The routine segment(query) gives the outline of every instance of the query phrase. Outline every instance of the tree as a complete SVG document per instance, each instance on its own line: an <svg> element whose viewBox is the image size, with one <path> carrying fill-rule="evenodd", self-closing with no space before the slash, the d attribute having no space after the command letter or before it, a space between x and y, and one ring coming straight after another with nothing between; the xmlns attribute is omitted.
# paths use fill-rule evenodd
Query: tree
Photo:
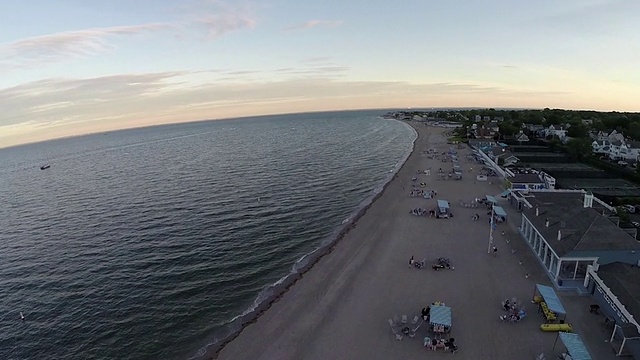
<svg viewBox="0 0 640 360"><path fill-rule="evenodd" d="M629 222L630 220L630 216L622 206L619 206L615 208L616 210L616 214L620 219L621 221L625 222Z"/></svg>
<svg viewBox="0 0 640 360"><path fill-rule="evenodd" d="M499 131L502 136L511 136L516 134L519 130L519 128L507 122L504 122L499 125Z"/></svg>
<svg viewBox="0 0 640 360"><path fill-rule="evenodd" d="M586 138L588 135L588 131L586 127L582 124L575 124L577 125L573 125L567 130L567 134L569 137L576 138Z"/></svg>

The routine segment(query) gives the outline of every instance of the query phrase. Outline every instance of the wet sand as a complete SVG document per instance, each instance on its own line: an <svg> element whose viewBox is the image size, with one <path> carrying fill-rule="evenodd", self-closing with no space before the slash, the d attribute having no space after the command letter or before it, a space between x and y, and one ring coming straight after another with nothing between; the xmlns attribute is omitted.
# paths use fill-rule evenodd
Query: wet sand
<svg viewBox="0 0 640 360"><path fill-rule="evenodd" d="M412 123L419 135L413 152L396 177L353 227L335 246L330 253L323 257L259 317L212 357L224 359L412 359L424 357L443 358L453 356L440 350L433 352L423 347L422 339L430 334L426 325L419 329L416 337L397 341L391 332L387 319L405 314L411 319L426 305L440 300L453 308L453 324L450 336L455 337L460 350L454 356L466 359L532 359L543 351L548 357L561 351L561 345L551 352L556 335L539 331L541 321L530 301L536 283L550 284L533 256L515 230L519 219L499 225L494 239L498 249L497 256L487 254L489 229L487 210L466 208L459 205L460 199L468 202L477 197L500 194L501 190L497 184L474 181L480 166L467 160L470 148L457 149L465 178L461 180L438 180L437 168L450 169L452 164L431 158L422 152L432 147L445 152L449 147L443 134L447 129L428 127L418 123ZM502 323L500 301L513 296L525 303L529 316L517 324ZM409 213L414 207L435 208L436 199L449 200L454 217L448 220L414 216ZM438 194L435 199L410 198L414 175L427 184L426 189L436 189ZM456 270L434 271L429 267L437 257L449 257ZM592 319L582 313L581 302L589 301L581 298L565 307L574 309L576 320L584 316L586 327ZM419 261L426 257L427 269L414 269L407 264L412 255ZM611 358L601 345L592 356L599 359ZM416 173L431 166L431 176ZM479 221L470 220L475 213L482 215ZM581 332L580 323L573 326Z"/></svg>

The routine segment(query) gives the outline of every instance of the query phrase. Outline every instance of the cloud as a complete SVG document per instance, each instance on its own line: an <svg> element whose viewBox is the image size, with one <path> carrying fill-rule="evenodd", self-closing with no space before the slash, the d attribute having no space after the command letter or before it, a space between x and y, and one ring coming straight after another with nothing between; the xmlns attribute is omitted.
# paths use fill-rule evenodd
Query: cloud
<svg viewBox="0 0 640 360"><path fill-rule="evenodd" d="M343 24L343 20L332 21L328 20L310 20L304 23L293 25L284 30L304 30L313 28L318 27L337 27Z"/></svg>
<svg viewBox="0 0 640 360"><path fill-rule="evenodd" d="M231 32L244 29L249 29L254 27L256 22L250 17L246 15L234 13L226 13L228 14L210 15L203 16L195 20L196 23L205 30L205 35L207 39L212 40Z"/></svg>
<svg viewBox="0 0 640 360"><path fill-rule="evenodd" d="M0 64L15 67L65 60L74 57L83 57L98 54L106 51L111 47L108 41L108 37L119 36L132 36L143 33L167 29L170 25L153 23L150 24L89 29L63 32L24 39L0 46Z"/></svg>
<svg viewBox="0 0 640 360"><path fill-rule="evenodd" d="M481 85L452 83L412 84L401 82L343 81L312 73L281 81L228 82L213 81L203 84L190 83L187 79L195 74L187 72L163 72L143 74L126 74L84 79L47 79L0 90L0 106L3 110L3 116L0 122L0 144L4 144L9 137L14 137L13 141L25 141L20 136L37 133L45 137L50 136L47 129L56 129L56 135L64 128L68 135L77 134L85 129L95 131L136 126L144 119L147 125L159 123L191 120L294 111L328 110L333 106L340 108L354 108L357 103L361 107L375 107L382 104L397 106L406 101L414 105L432 97L485 96L496 96L526 98L552 95L545 92L521 91Z"/></svg>
<svg viewBox="0 0 640 360"><path fill-rule="evenodd" d="M78 116L86 120L94 116L99 117L118 112L111 106L122 106L130 109L144 104L145 96L175 86L181 86L181 77L187 73L171 72L163 73L137 74L128 74L82 79L46 79L0 90L0 106L3 110L3 116L0 121L0 125L14 125L26 121L33 123L49 125L60 119L72 116Z"/></svg>

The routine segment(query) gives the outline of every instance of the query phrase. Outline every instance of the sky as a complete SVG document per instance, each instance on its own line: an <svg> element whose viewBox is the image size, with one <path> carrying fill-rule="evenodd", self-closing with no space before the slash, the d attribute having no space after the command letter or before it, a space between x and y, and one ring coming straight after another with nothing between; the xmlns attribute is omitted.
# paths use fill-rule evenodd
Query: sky
<svg viewBox="0 0 640 360"><path fill-rule="evenodd" d="M439 107L550 108L640 111L640 0L547 0L529 1L499 0L328 0L322 1L300 0L229 1L205 0L120 0L98 1L74 0L25 0L0 2L0 148L35 141L149 125L256 115L330 110Z"/></svg>

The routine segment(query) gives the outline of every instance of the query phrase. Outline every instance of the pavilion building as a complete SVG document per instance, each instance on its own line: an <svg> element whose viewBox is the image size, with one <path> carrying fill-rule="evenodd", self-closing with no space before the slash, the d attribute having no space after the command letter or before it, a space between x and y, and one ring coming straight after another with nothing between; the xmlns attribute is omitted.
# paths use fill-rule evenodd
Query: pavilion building
<svg viewBox="0 0 640 360"><path fill-rule="evenodd" d="M581 192L543 191L522 195L526 206L522 206L522 218L519 231L556 287L560 289L573 289L585 295L590 291L584 285L588 267L611 264L617 262L636 266L640 265L640 243L635 238L635 233L630 233L619 227L619 219L609 206L599 201L591 193Z"/></svg>

